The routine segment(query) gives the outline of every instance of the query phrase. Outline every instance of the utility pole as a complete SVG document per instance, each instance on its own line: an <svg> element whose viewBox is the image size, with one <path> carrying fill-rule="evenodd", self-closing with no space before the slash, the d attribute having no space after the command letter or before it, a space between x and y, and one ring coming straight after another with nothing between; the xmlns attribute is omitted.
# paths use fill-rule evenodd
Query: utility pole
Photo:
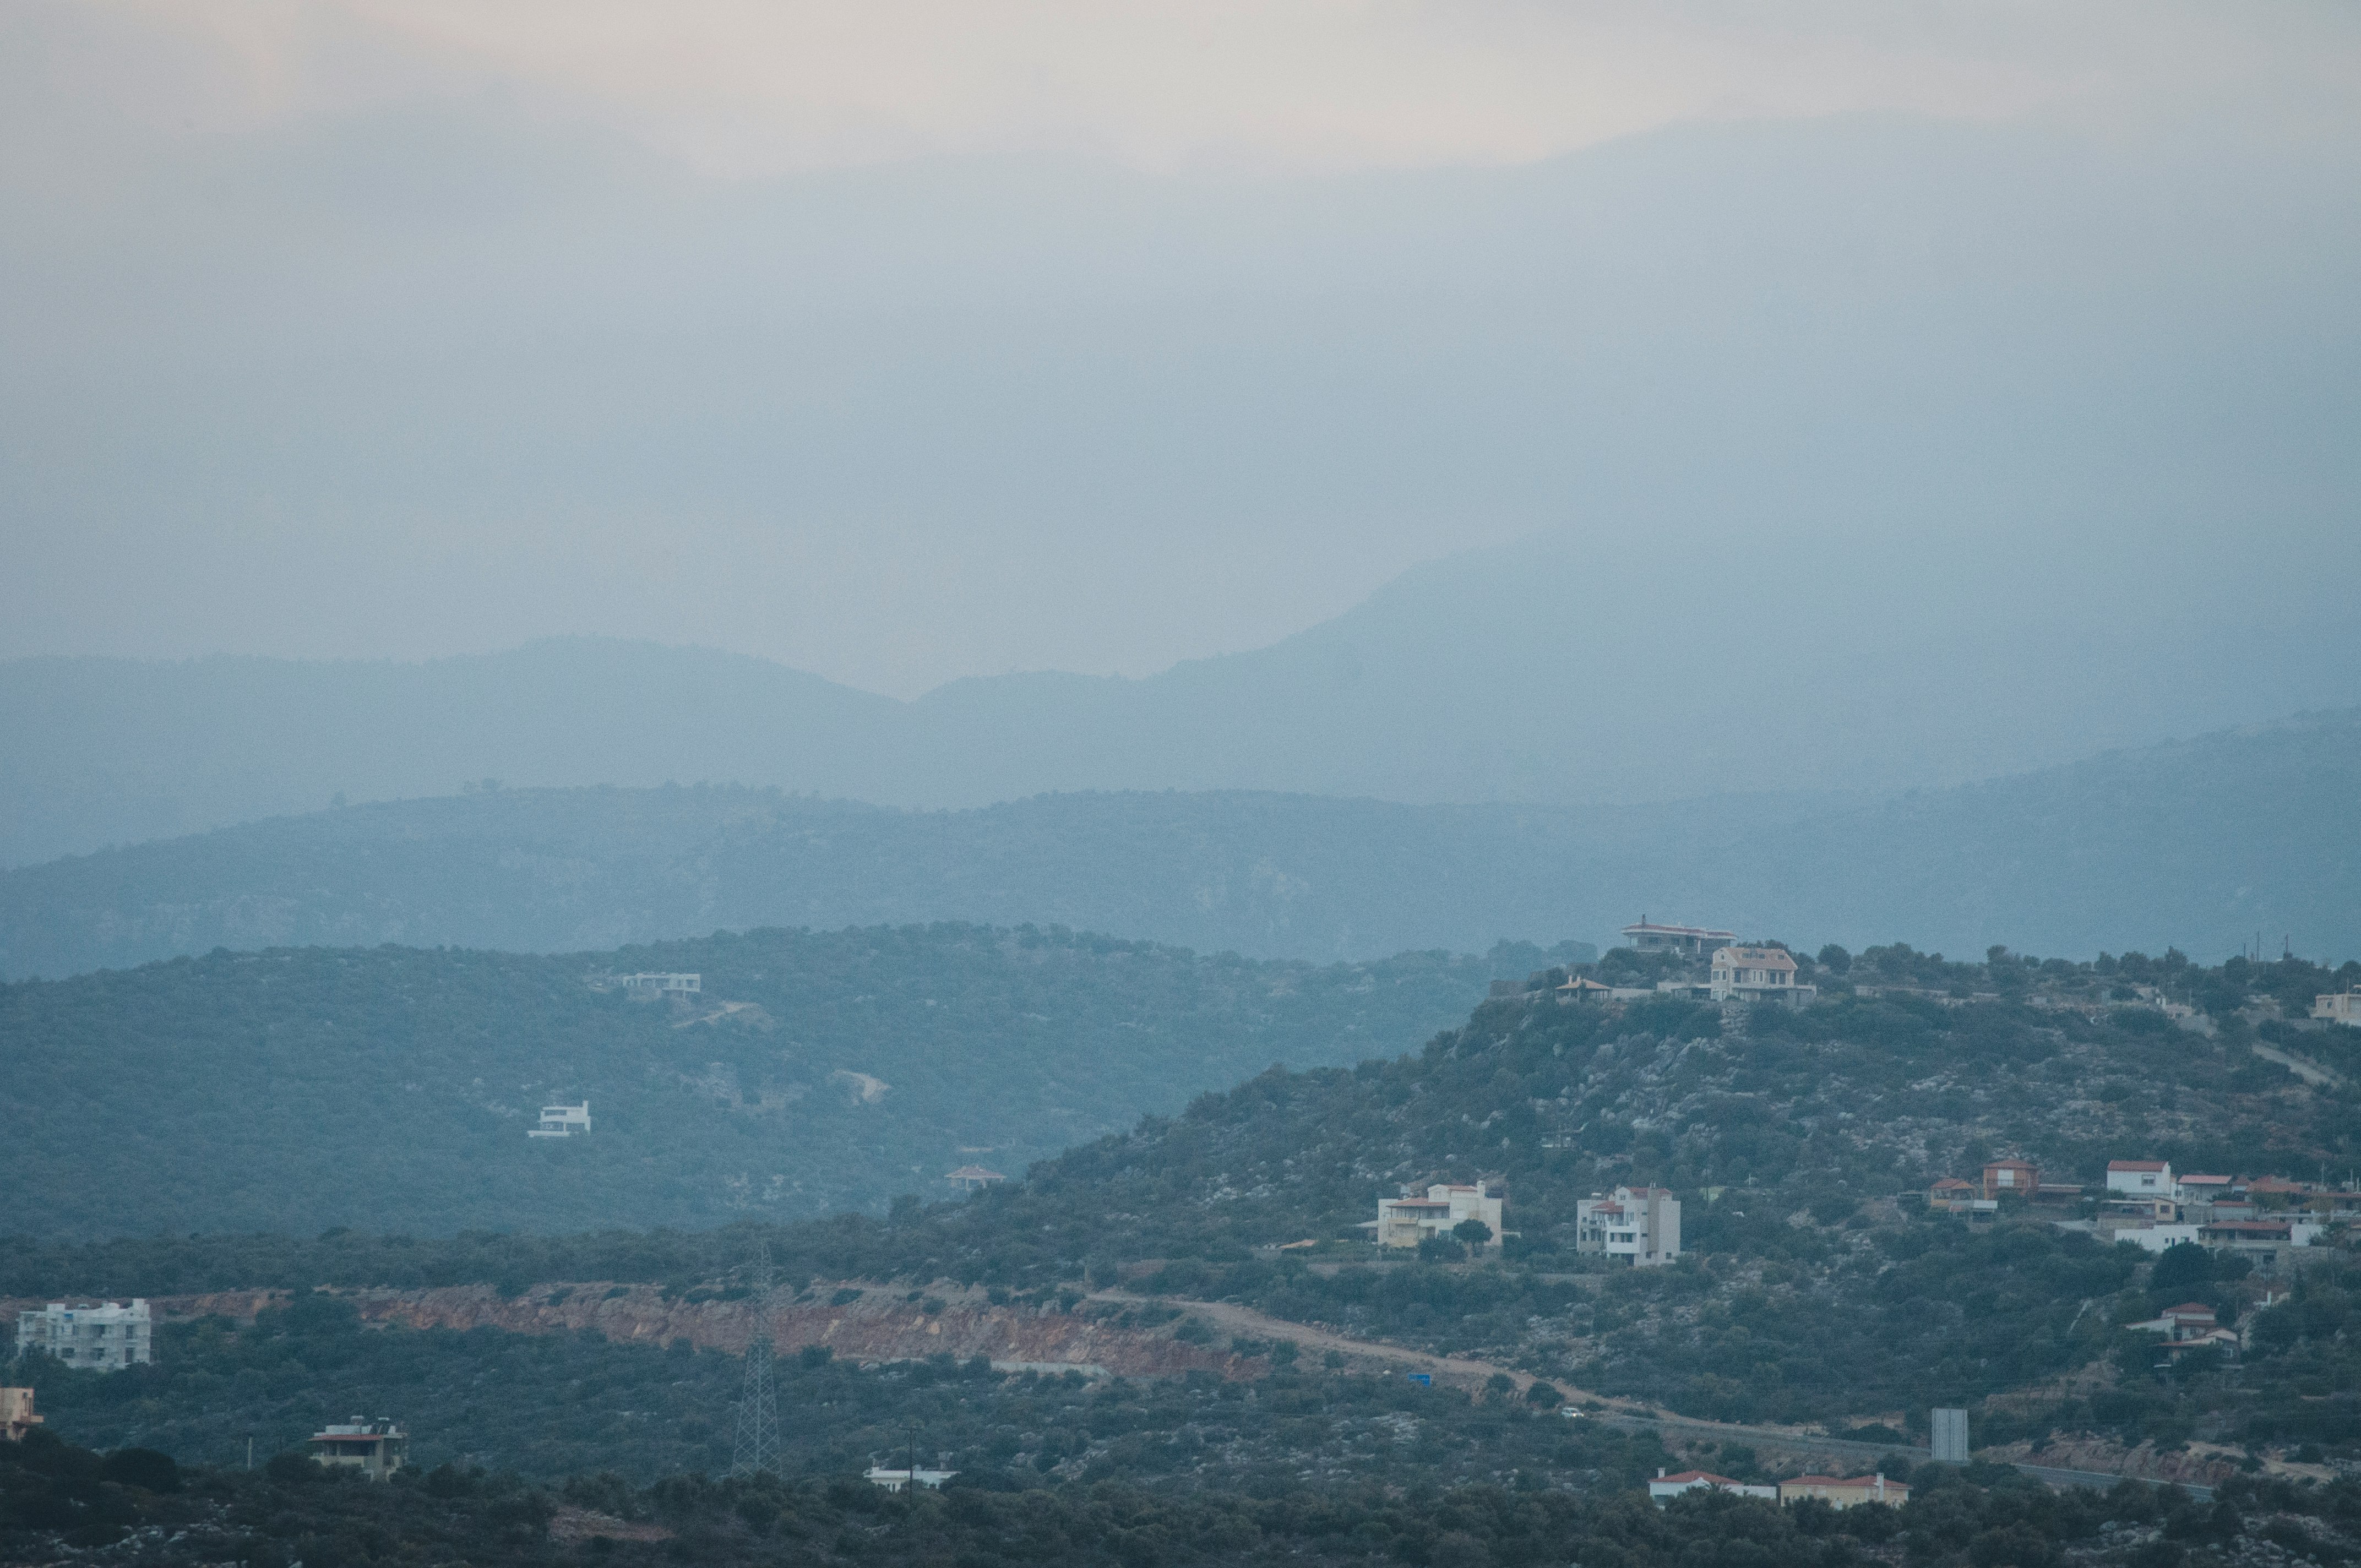
<svg viewBox="0 0 2361 1568"><path fill-rule="evenodd" d="M772 1275L767 1242L758 1243L753 1301L754 1323L745 1355L744 1380L737 1410L731 1475L745 1477L763 1472L779 1475L778 1421L772 1376L772 1344L768 1323L772 1289Z"/></svg>

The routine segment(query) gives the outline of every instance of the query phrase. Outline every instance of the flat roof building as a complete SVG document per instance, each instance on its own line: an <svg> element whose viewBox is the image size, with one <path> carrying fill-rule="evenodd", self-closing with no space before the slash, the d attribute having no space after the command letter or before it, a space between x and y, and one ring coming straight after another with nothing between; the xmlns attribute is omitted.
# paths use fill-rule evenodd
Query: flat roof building
<svg viewBox="0 0 2361 1568"><path fill-rule="evenodd" d="M108 1373L151 1362L151 1319L148 1300L135 1298L127 1306L113 1301L77 1304L51 1303L41 1309L20 1310L17 1320L16 1344L18 1354L45 1354L70 1366Z"/></svg>
<svg viewBox="0 0 2361 1568"><path fill-rule="evenodd" d="M666 995L692 995L701 993L701 973L644 972L618 977L627 995L636 999L651 999Z"/></svg>
<svg viewBox="0 0 2361 1568"><path fill-rule="evenodd" d="M579 1135L588 1135L591 1130L591 1119L587 1100L576 1105L546 1105L542 1108L540 1120L534 1128L527 1130L530 1137L566 1137Z"/></svg>
<svg viewBox="0 0 2361 1568"><path fill-rule="evenodd" d="M1649 1496L1661 1507L1672 1498L1694 1490L1709 1489L1741 1496L1776 1500L1778 1489L1775 1486L1746 1484L1728 1477L1695 1469L1669 1475L1661 1467L1648 1485Z"/></svg>
<svg viewBox="0 0 2361 1568"><path fill-rule="evenodd" d="M35 1390L29 1387L0 1387L0 1441L19 1442L36 1426L43 1424L43 1418L35 1411Z"/></svg>
<svg viewBox="0 0 2361 1568"><path fill-rule="evenodd" d="M2317 994L2311 1014L2312 1018L2350 1026L2361 1027L2361 991L2349 990L2344 992Z"/></svg>
<svg viewBox="0 0 2361 1568"><path fill-rule="evenodd" d="M1672 952L1693 958L1702 957L1718 947L1737 942L1736 933L1723 930L1651 923L1644 915L1641 920L1622 928L1623 946L1642 952Z"/></svg>
<svg viewBox="0 0 2361 1568"><path fill-rule="evenodd" d="M355 1470L371 1481L386 1481L407 1463L407 1434L390 1420L372 1420L356 1415L349 1423L330 1425L309 1440L312 1460L324 1467Z"/></svg>
<svg viewBox="0 0 2361 1568"><path fill-rule="evenodd" d="M1409 1248L1431 1238L1449 1236L1458 1225L1471 1220L1482 1222L1491 1233L1485 1245L1499 1246L1503 1232L1504 1199L1489 1184L1436 1184L1429 1186L1423 1198L1410 1195L1379 1201L1375 1239L1381 1246Z"/></svg>
<svg viewBox="0 0 2361 1568"><path fill-rule="evenodd" d="M1596 1194L1576 1203L1576 1252L1627 1259L1635 1266L1663 1266L1676 1261L1681 1252L1679 1201L1666 1189L1618 1187L1611 1194Z"/></svg>
<svg viewBox="0 0 2361 1568"><path fill-rule="evenodd" d="M914 1478L919 1486L930 1489L939 1489L958 1472L950 1470L918 1468L881 1468L873 1465L864 1472L864 1479L890 1492L898 1493L908 1487Z"/></svg>

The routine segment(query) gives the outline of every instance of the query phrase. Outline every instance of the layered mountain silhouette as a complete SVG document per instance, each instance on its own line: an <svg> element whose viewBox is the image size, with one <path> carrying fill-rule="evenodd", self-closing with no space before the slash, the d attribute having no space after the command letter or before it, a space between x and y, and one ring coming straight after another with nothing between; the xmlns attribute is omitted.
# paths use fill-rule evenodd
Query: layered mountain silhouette
<svg viewBox="0 0 2361 1568"><path fill-rule="evenodd" d="M211 658L177 663L38 657L0 664L0 858L17 864L350 801L440 795L489 777L516 787L737 783L900 806L958 807L1081 790L1265 790L1416 803L1658 804L1728 793L1868 792L1955 784L2311 707L2341 707L2361 691L2361 608L2291 600L2265 629L2226 619L2193 622L2174 604L2116 606L2102 636L2072 610L2077 588L1922 554L1916 568L1862 573L1863 547L1771 549L1718 563L1728 546L1634 534L1579 548L1562 540L1462 555L1406 575L1347 614L1255 652L1187 663L1145 680L1036 674L955 682L906 704L743 655L601 640L548 641L503 653L412 663Z"/></svg>
<svg viewBox="0 0 2361 1568"><path fill-rule="evenodd" d="M2173 946L2212 959L2256 943L2334 961L2361 949L2361 709L2291 718L1977 784L1877 798L1803 793L1582 809L1532 805L1425 806L1246 791L1067 793L961 811L904 810L729 786L500 790L315 812L0 872L0 976L61 975L224 947L427 945L558 952L767 926L828 927L942 920L1060 926L1266 958L1352 959L1424 948L1485 952L1502 940L1532 945L1499 963L1517 975L1563 938L1601 946L1641 913L1697 920L1809 945L1902 939L1960 957L1998 943L2050 956Z"/></svg>

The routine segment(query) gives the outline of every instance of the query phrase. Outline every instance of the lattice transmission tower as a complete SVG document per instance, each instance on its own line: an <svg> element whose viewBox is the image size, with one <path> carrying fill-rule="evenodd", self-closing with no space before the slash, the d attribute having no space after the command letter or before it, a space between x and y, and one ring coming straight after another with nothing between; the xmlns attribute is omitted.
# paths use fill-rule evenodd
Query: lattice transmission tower
<svg viewBox="0 0 2361 1568"><path fill-rule="evenodd" d="M779 1476L779 1426L772 1373L772 1341L768 1332L772 1288L772 1274L767 1243L759 1243L754 1270L753 1332L745 1353L743 1384L737 1409L731 1475L749 1476L763 1471Z"/></svg>

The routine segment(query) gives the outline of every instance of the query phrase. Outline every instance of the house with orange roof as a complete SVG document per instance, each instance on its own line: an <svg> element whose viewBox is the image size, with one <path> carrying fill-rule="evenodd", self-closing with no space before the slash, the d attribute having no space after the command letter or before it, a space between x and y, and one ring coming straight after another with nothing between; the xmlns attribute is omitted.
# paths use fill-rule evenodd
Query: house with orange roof
<svg viewBox="0 0 2361 1568"><path fill-rule="evenodd" d="M1897 1506L1907 1502L1911 1490L1905 1484L1886 1479L1881 1473L1869 1476L1848 1478L1812 1475L1801 1475L1778 1483L1778 1501L1784 1505L1809 1498L1820 1500L1839 1510L1870 1503Z"/></svg>

